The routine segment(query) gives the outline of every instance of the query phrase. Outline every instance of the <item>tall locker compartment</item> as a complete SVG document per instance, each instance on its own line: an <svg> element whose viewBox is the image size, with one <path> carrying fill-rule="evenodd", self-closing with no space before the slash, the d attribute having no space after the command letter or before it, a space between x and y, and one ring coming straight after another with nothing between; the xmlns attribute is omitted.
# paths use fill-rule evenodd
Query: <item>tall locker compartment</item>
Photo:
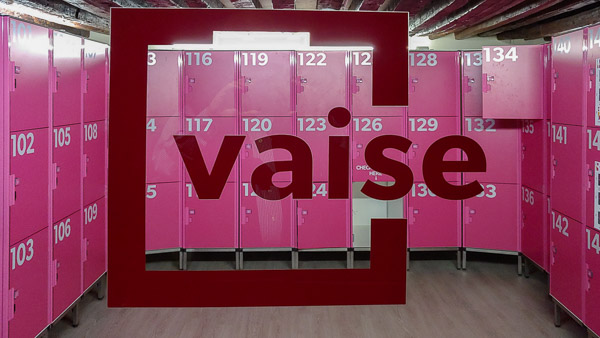
<svg viewBox="0 0 600 338"><path fill-rule="evenodd" d="M297 236L298 249L351 248L350 201L345 199L328 199L328 176L329 150L327 146L330 136L350 136L350 127L336 128L329 123L328 114L330 110L336 107L344 107L349 109L348 74L349 52L337 50L315 50L311 51L296 51L295 60L297 78L296 87L296 108L297 112L296 135L307 143L312 152L313 168L313 199L297 200Z"/></svg>
<svg viewBox="0 0 600 338"><path fill-rule="evenodd" d="M241 150L240 167L241 168L239 189L240 193L240 247L244 250L254 250L271 249L288 251L296 247L296 233L292 199L291 195L281 200L265 200L254 193L251 183L252 172L260 165L271 162L291 160L291 154L280 148L259 153L256 141L270 135L282 134L293 135L295 131L294 110L294 83L296 79L293 64L294 53L290 51L240 51L239 56L240 87L239 102L240 111L239 126L240 134L246 137ZM290 185L292 175L288 172L276 173L272 178L274 185L282 187Z"/></svg>
<svg viewBox="0 0 600 338"><path fill-rule="evenodd" d="M51 136L50 77L50 32L46 29L2 16L2 38L3 52L1 56L4 67L5 81L2 86L4 120L2 132L5 146L3 156L4 169L3 178L7 203L3 210L5 228L3 235L3 259L6 264L3 273L3 291L6 313L2 314L8 325L2 325L3 335L14 337L25 337L38 335L48 325L50 313L49 254L49 235L51 219L51 191L49 183L51 150L50 143Z"/></svg>
<svg viewBox="0 0 600 338"><path fill-rule="evenodd" d="M83 208L84 212L83 233L83 289L85 290L101 277L106 271L106 201L107 169L108 89L108 46L88 40L84 40L83 70L84 74L83 95L83 171Z"/></svg>
<svg viewBox="0 0 600 338"><path fill-rule="evenodd" d="M82 282L81 246L82 230L82 163L81 159L82 149L82 87L83 83L82 70L82 59L83 51L81 38L53 32L52 73L52 121L53 119L51 186L53 190L52 202L53 210L51 235L52 255L50 282L52 287L52 320L56 319L81 296Z"/></svg>
<svg viewBox="0 0 600 338"><path fill-rule="evenodd" d="M585 44L587 39L587 30L580 30L575 32L552 38L552 77L551 148L551 189L552 193L551 204L552 213L550 283L550 293L556 303L576 317L583 321L584 309L584 259L585 217L584 204L587 175L584 168L585 156L586 121L584 117L586 106L586 83L589 77L587 73Z"/></svg>
<svg viewBox="0 0 600 338"><path fill-rule="evenodd" d="M235 85L237 81L235 59L236 51L184 51L183 57L184 71L184 110L183 133L195 136L207 167L211 171L225 135L236 135L238 131L238 123L236 110L237 104ZM202 250L235 250L238 246L238 170L239 162L236 161L219 200L199 200L188 173L185 169L184 205L183 214L183 246L187 251Z"/></svg>
<svg viewBox="0 0 600 338"><path fill-rule="evenodd" d="M408 196L407 218L409 227L408 247L412 250L421 248L456 249L461 246L460 232L461 202L440 199L429 190L424 181L422 166L424 155L429 146L439 139L451 135L459 135L461 130L460 115L460 77L461 52L411 52L409 56L410 68L409 97L407 134L412 143L407 153L407 160L414 176L414 183L412 191ZM461 155L457 149L452 149L445 154L444 161L460 161ZM444 178L453 184L461 185L460 173L445 173ZM431 93L437 93L435 100L431 98Z"/></svg>

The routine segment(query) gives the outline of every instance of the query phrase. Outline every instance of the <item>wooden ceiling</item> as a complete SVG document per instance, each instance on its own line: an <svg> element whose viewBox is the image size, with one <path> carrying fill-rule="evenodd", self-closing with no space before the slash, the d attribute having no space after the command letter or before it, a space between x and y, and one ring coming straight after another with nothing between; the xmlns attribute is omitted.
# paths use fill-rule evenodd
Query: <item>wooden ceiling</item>
<svg viewBox="0 0 600 338"><path fill-rule="evenodd" d="M109 33L109 15L111 7L214 8L311 9L378 11L408 11L410 15L410 35L427 36L434 39L453 33L457 39L465 39L477 36L496 36L500 39L530 39L545 38L573 30L584 26L600 23L600 0L594 0L147 0L55 0L0 0L0 12L29 21L85 36L89 35L89 31Z"/></svg>

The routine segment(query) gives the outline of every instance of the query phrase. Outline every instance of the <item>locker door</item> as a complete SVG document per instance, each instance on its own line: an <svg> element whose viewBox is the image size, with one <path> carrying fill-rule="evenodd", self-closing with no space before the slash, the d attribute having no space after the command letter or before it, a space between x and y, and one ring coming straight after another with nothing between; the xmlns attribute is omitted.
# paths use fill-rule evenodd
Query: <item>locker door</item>
<svg viewBox="0 0 600 338"><path fill-rule="evenodd" d="M54 175L52 184L53 186L53 222L63 218L81 208L81 142L80 144L81 124L74 124L74 125L55 127L53 130L53 137L52 141L53 145L53 165L52 170Z"/></svg>
<svg viewBox="0 0 600 338"><path fill-rule="evenodd" d="M177 248L181 247L181 241L180 212L181 208L180 199L180 182L173 183L161 183L147 184L146 203L146 251Z"/></svg>
<svg viewBox="0 0 600 338"><path fill-rule="evenodd" d="M311 149L313 161L313 181L328 181L329 136L345 136L349 135L350 127L336 128L330 125L327 117L297 117L297 136L306 142Z"/></svg>
<svg viewBox="0 0 600 338"><path fill-rule="evenodd" d="M84 204L88 204L97 199L105 195L106 191L106 178L105 174L106 168L106 121L97 121L96 122L84 123L84 144L83 148L84 154L84 178L83 182L84 194Z"/></svg>
<svg viewBox="0 0 600 338"><path fill-rule="evenodd" d="M461 202L443 199L436 196L429 190L425 183L415 182L408 200L408 212L407 217L410 230L409 233L409 248L460 247L461 243L460 237L461 235ZM459 182L450 182L458 186Z"/></svg>
<svg viewBox="0 0 600 338"><path fill-rule="evenodd" d="M85 39L84 42L84 78L87 79L84 89L83 103L84 113L84 122L103 120L107 119L107 111L106 107L108 103L107 96L108 66L107 54L107 49L106 45Z"/></svg>
<svg viewBox="0 0 600 338"><path fill-rule="evenodd" d="M298 51L296 54L296 65L297 71L296 88L298 93L296 97L297 101L296 108L298 116L326 116L332 108L339 107L344 107L348 108L347 99L347 72L346 61L348 57L346 51Z"/></svg>
<svg viewBox="0 0 600 338"><path fill-rule="evenodd" d="M240 214L241 248L268 248L295 247L295 229L292 218L292 199L290 195L282 200L266 200L256 196L252 189L250 182L243 182L241 186L241 201ZM276 182L277 186L283 187L289 185L291 182Z"/></svg>
<svg viewBox="0 0 600 338"><path fill-rule="evenodd" d="M54 41L53 54L53 64L54 68L53 77L54 86L53 95L53 126L57 126L77 123L81 122L82 69L82 42L81 38L76 37L56 32L53 32Z"/></svg>
<svg viewBox="0 0 600 338"><path fill-rule="evenodd" d="M231 51L185 51L183 55L185 91L184 111L186 116L236 116L235 97L236 92L235 79L235 63L234 58L235 52ZM287 60L289 65L289 56Z"/></svg>
<svg viewBox="0 0 600 338"><path fill-rule="evenodd" d="M584 267L583 269L584 257L583 242L584 232L583 225L575 220L562 214L557 211L553 210L553 217L551 230L551 254L550 277L550 294L554 297L579 318L582 319L583 311L583 285Z"/></svg>
<svg viewBox="0 0 600 338"><path fill-rule="evenodd" d="M34 337L48 325L48 303L49 299L48 290L48 230L46 228L10 247L9 252L9 274L8 309L14 309L8 315L9 337Z"/></svg>
<svg viewBox="0 0 600 338"><path fill-rule="evenodd" d="M588 87L587 96L587 108L585 113L587 121L587 126L592 127L600 127L600 26L596 26L588 28L588 38L587 64L589 68L588 74L591 85Z"/></svg>
<svg viewBox="0 0 600 338"><path fill-rule="evenodd" d="M175 51L148 51L147 81L147 116L157 117L158 116L178 116L180 108L180 93L179 89L180 85L180 69L179 62L181 56L181 52Z"/></svg>
<svg viewBox="0 0 600 338"><path fill-rule="evenodd" d="M268 162L291 160L291 155L288 151L281 149L269 150L262 153L258 152L255 141L266 136L283 134L290 135L294 134L293 117L249 117L247 118L242 118L242 124L241 126L242 134L246 136L241 151L241 179L246 182L250 182L252 173L260 164ZM273 181L291 181L291 173L285 172L274 175Z"/></svg>
<svg viewBox="0 0 600 338"><path fill-rule="evenodd" d="M523 185L521 188L521 250L523 254L541 267L547 270L547 259L546 255L547 245L547 226L546 220L547 210L546 212L547 200L543 194L535 190Z"/></svg>
<svg viewBox="0 0 600 338"><path fill-rule="evenodd" d="M463 128L463 135L473 139L481 146L486 156L487 167L485 173L464 173L464 179L468 181L480 180L480 182L501 183L517 183L520 166L519 142L520 126L519 122L515 120L503 120L487 119L471 117L464 117Z"/></svg>
<svg viewBox="0 0 600 338"><path fill-rule="evenodd" d="M328 183L316 182L313 185L313 198L310 200L298 200L297 214L298 234L298 248L303 249L326 248L346 248L351 246L350 212L351 212L349 200L332 199L328 199Z"/></svg>
<svg viewBox="0 0 600 338"><path fill-rule="evenodd" d="M583 165L583 128L578 126L562 125L553 124L552 127L552 171L552 209L556 210L578 221L582 220L584 210L583 202L585 174L582 167Z"/></svg>
<svg viewBox="0 0 600 338"><path fill-rule="evenodd" d="M237 120L233 117L185 117L184 126L184 133L187 134L195 135L197 141L208 170L211 172L225 135L237 135ZM237 162L233 167L229 176L228 182L233 182L237 177ZM190 182L189 173L185 169L186 182ZM176 156L178 160L182 159L178 151L175 147ZM250 142L247 138L244 142ZM171 134L171 139L173 138ZM254 168L249 169L253 170Z"/></svg>
<svg viewBox="0 0 600 338"><path fill-rule="evenodd" d="M294 111L292 97L293 83L292 52L288 51L244 51L240 53L241 76L240 83L242 89L241 100L241 112L243 116L291 116Z"/></svg>
<svg viewBox="0 0 600 338"><path fill-rule="evenodd" d="M374 107L372 104L372 88L373 84L372 79L372 51L363 50L365 51L352 51L350 54L350 60L352 71L352 75L350 79L350 85L352 104L351 110L353 116L405 116L406 112L406 107Z"/></svg>
<svg viewBox="0 0 600 338"><path fill-rule="evenodd" d="M48 29L11 19L9 19L9 36L10 80L10 131L48 127L50 109L48 97L49 93L49 65L50 61L49 54L50 42ZM32 97L38 98L32 101Z"/></svg>
<svg viewBox="0 0 600 338"><path fill-rule="evenodd" d="M364 151L369 142L376 137L382 135L405 135L404 117L383 116L379 117L357 117L353 118L351 129L353 130L352 147L352 182L364 182L368 180L377 181L392 181L391 176L373 170L366 164ZM405 154L399 151L391 150L384 151L387 157L405 163Z"/></svg>
<svg viewBox="0 0 600 338"><path fill-rule="evenodd" d="M460 52L411 52L409 55L410 66L409 89L409 105L408 112L409 116L459 116L460 112L460 71L459 64ZM436 99L431 99L433 94Z"/></svg>
<svg viewBox="0 0 600 338"><path fill-rule="evenodd" d="M482 83L482 66L483 58L481 50L474 52L463 52L462 73L462 112L464 116L482 117L483 104L482 103L482 93L481 89Z"/></svg>
<svg viewBox="0 0 600 338"><path fill-rule="evenodd" d="M463 246L470 248L492 249L495 250L518 251L519 247L518 233L519 229L519 217L518 213L519 195L519 187L515 184L509 184L487 183L480 182L484 188L483 192L475 197L463 201L463 220L464 224L463 229Z"/></svg>
<svg viewBox="0 0 600 338"><path fill-rule="evenodd" d="M586 227L587 250L585 255L586 261L586 270L585 297L585 324L588 328L596 333L600 332L600 233L596 230Z"/></svg>
<svg viewBox="0 0 600 338"><path fill-rule="evenodd" d="M185 194L186 193L184 213L184 223L185 227L184 244L184 248L237 248L238 237L237 188L237 184L233 182L226 183L222 193L218 200L201 200L196 197L196 192L191 183L186 182Z"/></svg>
<svg viewBox="0 0 600 338"><path fill-rule="evenodd" d="M84 214L84 224L83 229L84 233L83 246L84 244L83 256L84 268L83 279L84 283L83 288L85 290L101 276L106 270L106 216L106 201L104 197L85 206L83 210Z"/></svg>
<svg viewBox="0 0 600 338"><path fill-rule="evenodd" d="M521 176L522 184L540 192L547 192L549 187L547 185L547 158L549 155L546 151L546 146L547 138L546 134L547 128L545 120L522 120L521 139ZM496 156L490 154L487 156Z"/></svg>
<svg viewBox="0 0 600 338"><path fill-rule="evenodd" d="M583 45L587 35L587 30L579 30L574 32L556 37L552 38L552 102L551 106L553 123L576 125L583 126L584 116L584 81L588 79L585 77Z"/></svg>
<svg viewBox="0 0 600 338"><path fill-rule="evenodd" d="M600 230L600 128L587 128L588 146L586 152L586 186L586 201L585 205L586 215L586 225L595 229Z"/></svg>
<svg viewBox="0 0 600 338"><path fill-rule="evenodd" d="M9 187L10 223L10 243L14 243L27 237L41 229L48 226L48 192L47 194L49 157L48 150L48 128L11 133L10 145L11 149L9 183L15 184Z"/></svg>
<svg viewBox="0 0 600 338"><path fill-rule="evenodd" d="M179 117L151 117L146 119L147 123L146 128L146 182L170 182L179 181L181 157L173 136L180 133Z"/></svg>
<svg viewBox="0 0 600 338"><path fill-rule="evenodd" d="M54 320L74 302L81 294L81 278L82 274L81 255L81 211L77 212L63 219L54 223L51 231L52 235L53 255L51 268L55 272L50 277L52 288L52 319Z"/></svg>
<svg viewBox="0 0 600 338"><path fill-rule="evenodd" d="M415 181L423 181L422 164L425 153L431 144L443 137L451 135L460 135L459 117L426 117L414 118L412 117L408 119L408 137L412 142L411 147L407 153L409 166L413 173ZM443 160L452 161L460 161L460 151L457 149L452 149L446 153ZM447 181L460 181L460 173L443 173Z"/></svg>
<svg viewBox="0 0 600 338"><path fill-rule="evenodd" d="M535 46L499 46L483 47L482 83L483 101L483 117L487 118L508 119L540 119L544 117L543 109L544 105L544 46L537 45Z"/></svg>

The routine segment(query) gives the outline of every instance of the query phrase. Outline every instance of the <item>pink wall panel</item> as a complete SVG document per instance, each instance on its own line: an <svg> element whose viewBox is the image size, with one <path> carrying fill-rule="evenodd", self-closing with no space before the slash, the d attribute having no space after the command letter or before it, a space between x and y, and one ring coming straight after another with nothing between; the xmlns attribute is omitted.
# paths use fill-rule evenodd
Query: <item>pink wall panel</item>
<svg viewBox="0 0 600 338"><path fill-rule="evenodd" d="M52 192L53 218L53 222L61 219L81 208L81 124L68 125L70 126L57 127L53 128L52 143L53 152L51 173L53 170L55 173L50 183L54 188Z"/></svg>
<svg viewBox="0 0 600 338"><path fill-rule="evenodd" d="M507 46L483 47L482 85L483 97L483 116L487 118L508 119L540 119L544 117L544 48L541 44L533 46Z"/></svg>
<svg viewBox="0 0 600 338"><path fill-rule="evenodd" d="M554 297L579 318L583 320L583 289L584 267L583 268L585 253L583 244L584 236L584 226L575 220L562 214L557 211L553 210L553 216L550 239L551 241L550 274L550 294Z"/></svg>
<svg viewBox="0 0 600 338"><path fill-rule="evenodd" d="M292 98L293 88L293 83L292 52L286 51L271 51L267 52L249 51L239 52L241 69L240 87L242 88L241 99L241 112L242 116L290 116L293 112L293 102Z"/></svg>
<svg viewBox="0 0 600 338"><path fill-rule="evenodd" d="M409 248L457 247L461 247L461 202L443 199L436 196L429 190L425 183L421 182L415 182L412 190L408 198L408 206L407 217L409 229ZM450 182L456 186L459 182Z"/></svg>
<svg viewBox="0 0 600 338"><path fill-rule="evenodd" d="M52 319L54 320L74 302L81 294L82 287L81 282L82 271L81 258L82 247L81 238L81 212L77 211L69 216L54 223L51 232L53 251L51 270L55 273L50 275L50 282L53 286L52 291Z"/></svg>
<svg viewBox="0 0 600 338"><path fill-rule="evenodd" d="M147 184L146 203L146 251L177 248L181 247L181 230L180 221L181 217L180 190L180 183L158 183L156 184Z"/></svg>
<svg viewBox="0 0 600 338"><path fill-rule="evenodd" d="M597 334L600 332L600 233L596 230L586 228L586 236L587 244L585 256L586 268L585 272L586 276L584 284L585 290L585 325L590 329Z"/></svg>
<svg viewBox="0 0 600 338"><path fill-rule="evenodd" d="M199 200L191 183L186 182L185 188L184 225L184 248L236 248L238 245L238 203L237 184L232 182L226 184L220 197L218 200Z"/></svg>
<svg viewBox="0 0 600 338"><path fill-rule="evenodd" d="M481 51L463 51L462 70L462 112L463 116L467 116L482 117L482 111L483 107L482 102L482 93L481 89L482 85L482 67L483 57Z"/></svg>
<svg viewBox="0 0 600 338"><path fill-rule="evenodd" d="M57 126L77 123L81 123L81 119L82 99L81 101L83 79L82 76L82 39L77 37L55 32L53 34L54 43L53 54L53 70L52 74L53 98L53 126Z"/></svg>
<svg viewBox="0 0 600 338"><path fill-rule="evenodd" d="M519 201L520 187L515 184L510 184L488 183L480 182L485 189L480 195L463 201L463 246L470 248L476 248L511 251L518 251L520 242L519 239Z"/></svg>
<svg viewBox="0 0 600 338"><path fill-rule="evenodd" d="M297 76L296 89L298 93L296 98L297 102L296 108L298 116L326 116L332 108L339 107L348 107L347 80L346 60L348 56L346 52L342 51L330 51L326 52L312 51L309 52L299 51L296 54L296 62Z"/></svg>
<svg viewBox="0 0 600 338"><path fill-rule="evenodd" d="M173 135L180 134L180 122L179 117L148 117L146 121L146 182L173 182L179 180L181 156L174 140ZM214 146L218 146L216 141Z"/></svg>
<svg viewBox="0 0 600 338"><path fill-rule="evenodd" d="M547 208L548 204L545 195L535 190L523 185L521 188L521 250L524 255L533 261L539 266L547 270L548 269L547 254L548 247L547 243L548 239Z"/></svg>
<svg viewBox="0 0 600 338"><path fill-rule="evenodd" d="M107 95L108 67L107 46L88 40L84 40L84 79L86 79L84 86L83 106L84 114L84 122L103 120L107 119L107 106L108 102Z"/></svg>
<svg viewBox="0 0 600 338"><path fill-rule="evenodd" d="M235 98L236 83L234 57L235 52L229 51L186 51L183 53L184 75L184 112L186 116L236 116Z"/></svg>
<svg viewBox="0 0 600 338"><path fill-rule="evenodd" d="M179 64L181 55L181 52L175 51L150 51L148 55L147 80L147 116L178 116L180 109L180 68ZM219 79L215 77L214 81Z"/></svg>
<svg viewBox="0 0 600 338"><path fill-rule="evenodd" d="M84 237L83 244L84 248L83 283L84 281L83 289L85 290L101 276L107 270L106 263L106 226L106 200L104 197L100 199L84 206L84 221L83 225Z"/></svg>
<svg viewBox="0 0 600 338"><path fill-rule="evenodd" d="M97 122L84 123L83 135L84 141L83 149L84 155L84 172L83 170L84 178L83 182L84 196L84 204L90 203L106 194L106 153L107 149L106 132L106 121L95 121Z"/></svg>
<svg viewBox="0 0 600 338"><path fill-rule="evenodd" d="M241 199L240 214L240 235L242 248L287 248L296 247L295 231L295 220L292 219L293 212L292 207L295 203L290 196L282 200L271 201L263 199L255 195L250 182L242 182L240 190ZM288 186L289 182L277 182L276 185L280 187Z"/></svg>
<svg viewBox="0 0 600 338"><path fill-rule="evenodd" d="M10 171L9 184L14 183L14 187L9 187L8 193L10 209L10 243L12 244L25 238L43 228L48 226L48 201L49 197L47 192L49 167L48 140L48 128L11 133L10 138Z"/></svg>
<svg viewBox="0 0 600 338"><path fill-rule="evenodd" d="M459 116L460 112L460 70L459 66L460 58L460 52L411 52L409 55L410 72L409 83L409 101L408 116ZM431 94L434 93L436 97L432 99Z"/></svg>
<svg viewBox="0 0 600 338"><path fill-rule="evenodd" d="M521 178L522 184L540 192L549 192L548 179L548 163L547 159L550 155L547 148L547 124L545 120L523 120L521 131ZM488 156L494 156L492 153Z"/></svg>

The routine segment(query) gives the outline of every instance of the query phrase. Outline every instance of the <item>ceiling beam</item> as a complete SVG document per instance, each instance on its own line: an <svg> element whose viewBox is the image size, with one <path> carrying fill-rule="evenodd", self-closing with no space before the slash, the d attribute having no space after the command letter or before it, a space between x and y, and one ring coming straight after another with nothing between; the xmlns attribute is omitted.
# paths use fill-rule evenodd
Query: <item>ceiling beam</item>
<svg viewBox="0 0 600 338"><path fill-rule="evenodd" d="M359 5L359 10L372 11L377 11L380 7L383 4L384 0L363 0L360 6Z"/></svg>
<svg viewBox="0 0 600 338"><path fill-rule="evenodd" d="M444 19L422 30L416 31L417 35L429 35L440 30L445 27L450 25L454 22L471 13L478 10L488 0L478 0L472 4L468 4Z"/></svg>
<svg viewBox="0 0 600 338"><path fill-rule="evenodd" d="M111 0L112 2L120 7L124 7L129 8L129 7L133 8L137 8L152 7L150 6L152 5L145 1L141 0Z"/></svg>
<svg viewBox="0 0 600 338"><path fill-rule="evenodd" d="M572 0L568 1L564 1L560 6L555 6L536 15L528 17L522 20L493 29L480 34L480 36L488 37L489 36L494 36L505 31L515 30L515 29L529 25L555 16L573 11L592 4L597 3L597 0Z"/></svg>
<svg viewBox="0 0 600 338"><path fill-rule="evenodd" d="M83 10L104 18L109 18L110 16L110 11L108 6L105 7L97 6L88 2L84 0L62 0L65 2L71 5Z"/></svg>
<svg viewBox="0 0 600 338"><path fill-rule="evenodd" d="M380 5L379 11L395 11L395 10L401 1L402 2L404 0L385 0L381 7Z"/></svg>
<svg viewBox="0 0 600 338"><path fill-rule="evenodd" d="M26 22L43 26L54 30L63 31L68 33L86 38L89 38L90 34L90 30L81 29L69 26L58 24L57 23L41 19L37 17L21 13L23 12L14 11L6 9L1 10L2 13Z"/></svg>
<svg viewBox="0 0 600 338"><path fill-rule="evenodd" d="M255 8L258 9L262 8L262 5L259 0L252 0L253 3Z"/></svg>
<svg viewBox="0 0 600 338"><path fill-rule="evenodd" d="M433 25L444 19L468 5L469 0L442 0L441 2L437 2L424 9L421 13L411 18L409 30L410 34L412 35Z"/></svg>
<svg viewBox="0 0 600 338"><path fill-rule="evenodd" d="M599 23L600 21L600 7L596 7L596 8L547 23L537 24L501 33L497 35L499 40L521 39L535 39L559 35L586 26Z"/></svg>
<svg viewBox="0 0 600 338"><path fill-rule="evenodd" d="M292 1L292 5L288 8L297 9L311 9L313 10L317 8L317 0L294 0L296 1ZM282 1L284 0L280 0L278 1ZM272 0L275 1L277 0Z"/></svg>
<svg viewBox="0 0 600 338"><path fill-rule="evenodd" d="M355 11L360 9L364 0L352 0L349 2L349 6L347 10Z"/></svg>
<svg viewBox="0 0 600 338"><path fill-rule="evenodd" d="M563 0L538 0L515 9L509 10L509 11L496 16L488 20L455 33L455 38L460 40L472 37L484 32L518 20L534 14L552 6L562 1Z"/></svg>

